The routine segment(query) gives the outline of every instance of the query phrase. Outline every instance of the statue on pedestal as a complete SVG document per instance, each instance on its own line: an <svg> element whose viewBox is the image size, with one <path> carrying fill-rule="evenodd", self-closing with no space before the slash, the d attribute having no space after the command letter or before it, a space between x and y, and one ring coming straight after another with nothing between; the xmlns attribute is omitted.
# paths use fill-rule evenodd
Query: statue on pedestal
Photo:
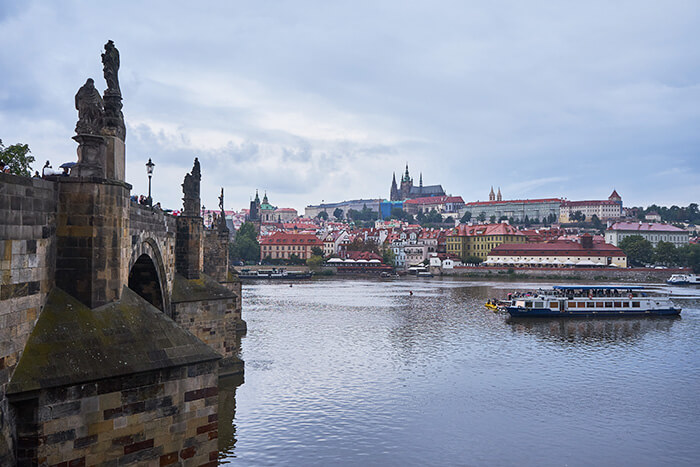
<svg viewBox="0 0 700 467"><path fill-rule="evenodd" d="M75 130L77 134L90 134L95 135L100 133L102 127L104 114L104 103L100 94L94 86L94 79L88 78L86 82L78 91L75 96L75 107L78 112L78 120Z"/></svg>
<svg viewBox="0 0 700 467"><path fill-rule="evenodd" d="M184 204L183 215L190 216L200 216L200 191L201 173L198 158L195 158L192 171L185 176L182 186L184 196L183 199Z"/></svg>
<svg viewBox="0 0 700 467"><path fill-rule="evenodd" d="M228 236L229 230L226 223L226 217L224 207L224 190L222 186L221 191L219 198L220 215L218 221L218 228L219 234L224 234Z"/></svg>
<svg viewBox="0 0 700 467"><path fill-rule="evenodd" d="M108 136L118 136L123 142L125 139L125 125L122 110L122 99L118 77L118 72L120 65L120 57L119 52L116 48L113 41L109 40L104 46L105 52L101 55L102 59L104 77L107 84L107 88L104 93L104 104L105 114L103 128L103 133Z"/></svg>
<svg viewBox="0 0 700 467"><path fill-rule="evenodd" d="M104 46L105 52L101 55L103 64L103 69L104 77L108 87L104 94L121 95L118 78L118 72L120 64L120 60L119 53L115 46L113 41L109 40Z"/></svg>

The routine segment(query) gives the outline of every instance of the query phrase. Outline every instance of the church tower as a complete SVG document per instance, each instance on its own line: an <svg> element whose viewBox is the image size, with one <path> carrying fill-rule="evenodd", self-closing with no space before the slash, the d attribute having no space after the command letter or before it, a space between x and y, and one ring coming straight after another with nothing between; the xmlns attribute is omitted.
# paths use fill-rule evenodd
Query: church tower
<svg viewBox="0 0 700 467"><path fill-rule="evenodd" d="M409 199L410 193L413 186L413 181L409 174L408 164L407 163L404 176L402 177L400 190L401 200Z"/></svg>
<svg viewBox="0 0 700 467"><path fill-rule="evenodd" d="M492 185L491 188L489 195L489 201L495 201L495 195Z"/></svg>
<svg viewBox="0 0 700 467"><path fill-rule="evenodd" d="M500 187L498 187L498 190L496 198L497 201L502 201L502 197Z"/></svg>
<svg viewBox="0 0 700 467"><path fill-rule="evenodd" d="M390 193L390 201L401 201L401 197L397 186L395 175L395 173L393 173L392 182Z"/></svg>

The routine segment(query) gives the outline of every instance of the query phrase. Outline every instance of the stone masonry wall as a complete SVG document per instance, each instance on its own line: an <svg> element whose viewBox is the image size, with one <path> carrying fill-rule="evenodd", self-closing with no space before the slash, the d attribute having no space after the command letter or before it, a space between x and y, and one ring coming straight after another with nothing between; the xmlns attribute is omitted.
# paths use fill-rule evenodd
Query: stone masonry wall
<svg viewBox="0 0 700 467"><path fill-rule="evenodd" d="M39 314L48 293L54 284L55 254L55 215L57 199L57 188L55 183L40 179L0 174L0 387L0 465L8 465L12 463L11 443L14 436L12 415L9 411L5 397L5 390Z"/></svg>
<svg viewBox="0 0 700 467"><path fill-rule="evenodd" d="M120 298L122 287L128 283L128 264L130 257L128 230L129 226L129 195L130 185L120 182L115 182L96 179L81 179L69 177L62 177L59 182L59 192L56 234L57 240L56 273L56 285L91 308L97 307Z"/></svg>
<svg viewBox="0 0 700 467"><path fill-rule="evenodd" d="M220 234L217 229L213 229L204 231L203 246L203 272L213 278L220 282L225 282L228 278L228 233Z"/></svg>
<svg viewBox="0 0 700 467"><path fill-rule="evenodd" d="M240 298L229 298L221 300L211 300L173 303L173 319L181 326L189 331L224 357L220 363L222 376L242 372L244 366L239 358L240 335L238 336L241 321Z"/></svg>
<svg viewBox="0 0 700 467"><path fill-rule="evenodd" d="M202 248L203 222L201 217L195 217L179 216L176 221L177 223L176 248L175 252L176 256L176 272L188 279L195 279L199 278L199 272L202 271Z"/></svg>
<svg viewBox="0 0 700 467"><path fill-rule="evenodd" d="M218 361L211 362L67 387L42 390L37 398L15 402L22 423L18 426L18 465L65 465L75 466L98 465L108 466L127 465L182 465L213 466L218 464L217 440L218 436Z"/></svg>
<svg viewBox="0 0 700 467"><path fill-rule="evenodd" d="M170 314L169 297L171 293L175 274L176 218L157 210L131 202L129 210L129 217L130 221L129 234L131 245L131 258L128 267L130 271L136 260L144 253L153 259L161 280L165 295L166 307L165 313ZM157 260L158 255L161 265Z"/></svg>

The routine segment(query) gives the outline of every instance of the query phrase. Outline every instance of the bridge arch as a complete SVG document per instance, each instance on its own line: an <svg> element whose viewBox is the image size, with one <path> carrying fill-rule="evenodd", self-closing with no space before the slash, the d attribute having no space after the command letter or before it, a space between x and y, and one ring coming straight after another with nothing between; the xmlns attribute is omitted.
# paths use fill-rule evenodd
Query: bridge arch
<svg viewBox="0 0 700 467"><path fill-rule="evenodd" d="M169 316L171 315L170 300L170 296L166 279L165 267L161 253L157 243L151 237L142 242L132 250L132 255L129 266L128 286L136 293Z"/></svg>

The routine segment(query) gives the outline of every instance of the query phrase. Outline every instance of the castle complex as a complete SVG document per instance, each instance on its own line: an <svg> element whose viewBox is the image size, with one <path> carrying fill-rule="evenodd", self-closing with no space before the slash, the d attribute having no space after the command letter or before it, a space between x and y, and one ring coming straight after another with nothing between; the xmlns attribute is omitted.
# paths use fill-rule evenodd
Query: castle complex
<svg viewBox="0 0 700 467"><path fill-rule="evenodd" d="M406 164L405 172L401 180L400 189L397 185L394 173L390 193L390 201L403 201L403 200L437 196L445 196L446 194L441 185L433 185L423 186L422 172L419 177L419 184L417 187L413 185L413 180L409 173L408 164Z"/></svg>

